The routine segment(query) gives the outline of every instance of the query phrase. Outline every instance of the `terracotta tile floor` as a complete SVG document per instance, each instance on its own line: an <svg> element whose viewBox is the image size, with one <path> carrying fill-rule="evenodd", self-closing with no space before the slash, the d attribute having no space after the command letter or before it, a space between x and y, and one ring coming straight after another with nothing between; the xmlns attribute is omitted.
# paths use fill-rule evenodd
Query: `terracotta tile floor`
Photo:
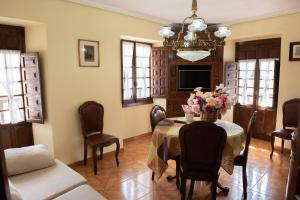
<svg viewBox="0 0 300 200"><path fill-rule="evenodd" d="M103 160L98 162L98 175L94 177L93 173L91 160L88 160L87 167L83 165L72 167L78 172L88 179L89 184L109 200L117 200L121 199L132 200L148 200L153 199L157 200L180 199L180 194L176 187L175 181L169 183L166 179L166 175L175 175L175 163L170 160L168 169L160 179L152 182L151 177L151 173L146 164L148 148L151 136L144 136L136 140L124 143L124 150L119 153L120 166L117 168L114 158L114 154L105 154ZM269 142L253 139L251 142L247 171L248 177L248 199L255 200L280 200L284 199L285 188L289 164L289 153L280 154L278 148L273 156L273 160L269 160L270 146ZM242 199L242 171L240 167L235 167L233 175L228 175L223 170L221 171L220 182L224 185L230 187L230 191L227 196L218 191L217 199L228 199L237 200ZM196 182L193 199L210 199L210 194L209 185L202 182Z"/></svg>

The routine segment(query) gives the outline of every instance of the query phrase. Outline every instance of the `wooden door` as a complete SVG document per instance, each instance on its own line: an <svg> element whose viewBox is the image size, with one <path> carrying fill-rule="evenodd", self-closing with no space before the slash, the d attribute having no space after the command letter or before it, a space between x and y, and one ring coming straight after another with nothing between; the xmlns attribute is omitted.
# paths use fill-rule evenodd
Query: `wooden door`
<svg viewBox="0 0 300 200"><path fill-rule="evenodd" d="M279 61L280 55L280 38L276 38L274 39L259 40L255 41L241 42L236 44L236 62L238 62L238 83L237 88L238 102L234 109L233 121L241 126L246 130L248 122L253 112L256 110L258 111L254 134L254 136L264 139L269 139L272 131L275 129L277 107L279 76L279 71L280 65ZM268 86L264 88L264 84L268 84ZM266 74L268 74L268 78L266 78Z"/></svg>

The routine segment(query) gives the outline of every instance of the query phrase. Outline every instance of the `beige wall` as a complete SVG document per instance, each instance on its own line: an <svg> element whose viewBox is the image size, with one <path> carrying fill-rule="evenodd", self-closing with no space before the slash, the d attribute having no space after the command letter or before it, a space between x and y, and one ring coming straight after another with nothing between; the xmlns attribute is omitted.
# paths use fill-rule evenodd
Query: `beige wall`
<svg viewBox="0 0 300 200"><path fill-rule="evenodd" d="M279 87L278 106L279 108L277 112L277 128L281 128L282 124L282 111L281 109L283 102L289 99L297 97L300 98L300 89L299 85L300 69L300 62L294 61L289 61L289 43L291 42L300 41L300 13L296 13L298 14L294 14L271 18L262 20L239 24L233 25L230 27L232 31L232 35L227 41L224 51L224 62L233 61L235 60L235 42L243 40L252 40L266 38L281 37L281 55L280 82ZM229 112L225 117L232 120L232 112Z"/></svg>
<svg viewBox="0 0 300 200"><path fill-rule="evenodd" d="M5 17L40 22L34 27L26 27L28 51L33 51L37 50L41 52L43 66L44 88L46 106L46 123L42 125L34 125L34 137L36 143L45 143L54 153L55 157L69 163L82 160L83 144L77 110L79 105L85 100L95 100L102 103L105 108L104 131L115 135L122 139L145 133L150 131L149 112L152 105L147 105L125 108L121 107L121 93L120 45L120 39L122 35L159 40L158 32L160 25L147 21L111 12L79 5L60 0L0 0L0 16ZM86 68L78 66L78 55L77 42L79 38L83 39L98 40L100 44L100 68Z"/></svg>

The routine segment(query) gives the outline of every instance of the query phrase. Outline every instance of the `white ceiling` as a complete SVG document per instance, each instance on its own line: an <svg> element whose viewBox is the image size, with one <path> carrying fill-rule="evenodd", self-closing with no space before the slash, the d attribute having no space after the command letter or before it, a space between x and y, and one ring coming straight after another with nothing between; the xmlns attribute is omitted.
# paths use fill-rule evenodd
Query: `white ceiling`
<svg viewBox="0 0 300 200"><path fill-rule="evenodd" d="M291 13L300 12L300 0L198 0L198 15L204 18L209 23L226 23L231 24L253 20L282 15ZM181 22L186 17L191 15L191 8L192 0L68 0L73 2L85 5L104 9L125 14L128 15L138 17L160 23Z"/></svg>

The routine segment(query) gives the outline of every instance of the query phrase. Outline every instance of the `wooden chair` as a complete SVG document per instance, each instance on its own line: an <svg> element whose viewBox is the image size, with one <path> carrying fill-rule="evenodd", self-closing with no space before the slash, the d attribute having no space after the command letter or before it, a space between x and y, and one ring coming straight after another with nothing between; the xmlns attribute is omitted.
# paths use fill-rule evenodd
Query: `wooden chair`
<svg viewBox="0 0 300 200"><path fill-rule="evenodd" d="M227 136L226 131L222 128L212 123L203 121L198 121L187 125L185 125L180 129L179 136L180 143L181 149L181 165L182 169L181 176L181 184L180 188L181 194L181 199L184 200L186 195L186 180L191 178L191 184L188 199L191 199L192 197L194 186L195 181L212 181L212 199L216 199L216 193L218 182L219 175L219 171L221 163L223 150L227 140Z"/></svg>
<svg viewBox="0 0 300 200"><path fill-rule="evenodd" d="M164 108L158 105L156 105L151 109L150 114L150 120L151 124L152 132L154 131L156 125L162 120L166 118L166 112ZM169 181L173 181L171 180L176 179L176 184L178 189L179 188L180 182L179 178L180 168L180 156L174 156L170 154L169 158L172 160L175 160L176 164L176 175L174 176L168 176L167 179ZM152 176L152 180L154 180L155 173L153 171Z"/></svg>
<svg viewBox="0 0 300 200"><path fill-rule="evenodd" d="M299 199L294 197L297 195L300 196L300 134L300 129L298 126L298 129L293 132L292 135L292 143L290 165L288 177L287 182L285 197L286 200L290 200Z"/></svg>
<svg viewBox="0 0 300 200"><path fill-rule="evenodd" d="M154 131L156 125L162 120L166 118L166 112L164 108L158 105L157 105L153 106L153 107L150 112L150 120L151 124L152 132Z"/></svg>
<svg viewBox="0 0 300 200"><path fill-rule="evenodd" d="M240 166L242 167L243 191L244 199L247 199L247 172L246 174L247 163L249 148L250 143L256 121L257 111L254 111L249 121L246 134L246 141L244 149L241 152L234 160L234 165L236 166Z"/></svg>
<svg viewBox="0 0 300 200"><path fill-rule="evenodd" d="M284 140L291 140L291 135L292 133L298 125L300 110L300 98L295 98L297 99L292 99L285 102L284 103L282 108L283 112L283 129L273 131L271 135L271 146L272 150L270 155L270 159L272 159L274 148L275 137L278 137L282 139L281 149L281 153L283 153L284 149Z"/></svg>
<svg viewBox="0 0 300 200"><path fill-rule="evenodd" d="M92 101L88 101L84 103L79 107L79 112L84 140L84 165L86 165L87 159L87 147L89 144L92 148L92 154L94 166L94 174L97 175L97 148L100 147L100 155L99 159L102 160L103 156L103 148L111 145L115 143L116 145L115 159L118 167L119 166L118 153L120 148L119 139L115 136L103 133L103 125L104 109L102 105L96 102Z"/></svg>

